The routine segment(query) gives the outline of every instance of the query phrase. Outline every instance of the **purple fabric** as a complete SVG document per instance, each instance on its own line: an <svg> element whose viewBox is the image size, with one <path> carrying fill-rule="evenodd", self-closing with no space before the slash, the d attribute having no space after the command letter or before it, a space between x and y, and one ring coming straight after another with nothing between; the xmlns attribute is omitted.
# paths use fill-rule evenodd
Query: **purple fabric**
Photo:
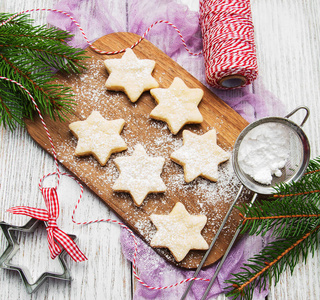
<svg viewBox="0 0 320 300"><path fill-rule="evenodd" d="M55 8L70 13L79 23L89 39L93 41L106 34L118 31L129 31L141 35L154 22L161 19L170 21L180 29L190 49L194 52L201 50L201 43L198 13L191 11L184 5L174 0L161 0L157 1L143 0L129 0L125 10L114 15L115 8L111 6L108 0L61 0ZM229 105L250 122L269 115L284 116L284 108L281 102L264 88L260 77L251 85L240 89L225 91L210 89ZM166 286L193 276L193 272L177 268L168 263L142 241L139 238L138 252L136 265L142 280L151 286ZM152 29L146 38L174 59L188 71L202 82L208 86L205 81L204 61L202 56L194 57L189 55L185 50L177 34L172 27L165 24L159 24ZM224 292L225 279L230 278L230 274L239 271L244 262L250 257L259 252L267 241L267 237L245 237L233 248L209 294L210 298ZM151 290L137 283L134 299L179 299L188 284L161 291ZM70 31L75 35L70 44L77 47L85 48L87 45L78 28L64 15L56 13L49 13L48 22L53 25L62 29ZM134 245L131 237L126 230L122 230L121 241L123 252L127 259L133 260ZM207 286L206 282L197 281L193 284L188 299L199 299ZM214 265L201 272L198 277L211 278L216 266ZM267 289L259 294L257 290L253 298L257 300L264 299L268 293ZM123 19L119 17L119 13L123 15Z"/></svg>
<svg viewBox="0 0 320 300"><path fill-rule="evenodd" d="M138 273L142 281L151 286L160 287L171 285L193 276L194 271L186 270L174 266L161 257L150 247L136 236L138 243L136 262ZM210 291L208 299L214 298L225 291L224 289L228 286L224 281L230 278L231 273L237 273L246 261L261 250L270 241L268 236L248 236L241 239L231 250ZM152 290L137 283L136 291L133 299L139 300L144 299L160 299L173 300L180 299L189 283L185 283L165 290ZM134 244L133 239L127 230L122 230L121 235L121 241L123 253L128 260L133 261L134 251ZM199 300L207 288L208 282L204 281L196 281L189 292L187 300ZM217 264L201 270L197 277L200 278L211 279L217 266ZM268 289L260 292L256 288L253 299L258 300L264 300L268 293Z"/></svg>

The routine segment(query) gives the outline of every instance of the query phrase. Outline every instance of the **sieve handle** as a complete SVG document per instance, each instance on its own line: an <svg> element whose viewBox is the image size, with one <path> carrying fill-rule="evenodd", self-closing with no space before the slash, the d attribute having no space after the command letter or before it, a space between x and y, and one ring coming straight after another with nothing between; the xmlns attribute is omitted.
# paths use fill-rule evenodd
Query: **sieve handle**
<svg viewBox="0 0 320 300"><path fill-rule="evenodd" d="M303 120L300 125L300 127L302 127L308 118L310 113L309 108L305 106L300 106L298 107L291 112L285 116L285 118L289 118L290 117L298 111L302 109L305 110L306 114Z"/></svg>
<svg viewBox="0 0 320 300"><path fill-rule="evenodd" d="M224 255L220 261L216 269L214 274L209 283L206 290L201 299L201 300L205 300L207 298L209 291L210 293L211 288L219 273L232 247L236 240L242 229L242 222L240 222L239 226L232 239L227 249L226 250ZM257 198L258 194L256 193L254 193L251 201L249 205L250 208L254 203Z"/></svg>
<svg viewBox="0 0 320 300"><path fill-rule="evenodd" d="M193 275L193 279L194 278L198 275L202 268L207 258L214 246L230 215L234 207L242 192L244 186L242 185L241 185L235 198L224 218L217 232L208 249L202 259L198 267ZM182 300L186 299L187 295L189 292L195 280L191 280L187 288L182 296L180 300Z"/></svg>

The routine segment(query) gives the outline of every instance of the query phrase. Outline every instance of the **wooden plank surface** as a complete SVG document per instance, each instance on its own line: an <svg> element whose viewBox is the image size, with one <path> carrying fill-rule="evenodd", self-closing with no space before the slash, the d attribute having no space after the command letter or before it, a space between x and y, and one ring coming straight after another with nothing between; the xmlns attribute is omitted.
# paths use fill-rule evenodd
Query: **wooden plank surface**
<svg viewBox="0 0 320 300"><path fill-rule="evenodd" d="M67 257L67 263L73 278L72 282L48 279L35 294L29 295L26 290L18 273L13 271L1 270L0 275L0 299L8 299L12 300L27 299L73 300L80 299L132 299L132 274L131 263L123 256L120 241L120 227L114 224L102 223L89 226L79 226L72 223L71 215L79 194L79 187L71 180L64 178L59 186L60 214L58 224L64 231L77 235L79 248L88 256L88 261L83 263L76 263ZM27 132L25 128L19 127L13 133L1 126L0 143L0 219L11 224L22 225L28 221L28 217L6 213L6 209L15 205L27 205L35 207L44 207L43 199L38 188L38 180L45 174L54 171L53 158L34 142ZM17 260L28 268L33 278L47 270L55 270L60 271L58 262L50 260L46 237L38 233L27 238L20 244L26 246L17 254ZM117 219L117 217L96 195L85 189L83 202L79 206L75 217L77 221L85 221L95 219ZM32 8L51 8L60 0L38 0L8 1L0 1L0 11L13 13ZM126 1L111 1L107 4L111 7L119 22L126 23ZM47 13L43 12L31 13L37 24L46 24ZM5 240L1 231L0 236L0 252L2 253L6 247ZM94 8L88 6L88 15Z"/></svg>
<svg viewBox="0 0 320 300"><path fill-rule="evenodd" d="M230 162L223 164L219 167L220 178L217 183L204 179L197 179L188 184L184 181L182 168L169 159L170 154L182 146L182 130L176 136L172 135L164 122L152 120L149 115L156 104L149 92L145 92L136 103L132 103L123 92L106 91L105 82L108 74L102 60L108 59L121 58L123 54L108 56L98 54L89 47L86 54L93 58L87 61L88 70L82 75L59 75L57 82L71 87L76 94L75 99L77 103L75 110L75 115L70 115L70 121L64 123L52 121L46 116L45 121L51 134L61 163L81 180L111 208L136 232L148 243L156 231L149 218L150 213L163 214L168 214L172 209L175 203L182 202L191 214L205 214L209 220L203 230L203 234L209 245L220 225L221 222L236 194L239 185L234 176ZM203 134L214 127L217 131L218 145L230 152L237 137L248 123L241 116L228 106L195 78L165 54L145 39L133 49L138 59L152 59L157 62L153 74L161 88L168 88L175 77L179 77L191 88L200 88L205 92L199 108L204 120L201 124L186 126L182 129L187 129L197 134ZM118 174L113 162L114 158L125 155L130 155L137 143L142 144L150 155L164 157L166 161L162 175L163 180L167 187L167 192L147 196L142 205L137 207L128 193L121 193L113 192L112 187ZM93 110L97 110L108 120L123 118L126 122L122 135L128 146L128 151L112 155L106 166L102 167L91 157L78 158L73 154L76 143L67 125L71 122L86 119ZM138 40L140 36L130 33L114 33L103 37L94 43L95 48L113 51L129 47ZM239 217L235 209L227 224L227 228L218 240L216 250L212 251L206 262L208 266L219 259L228 245L239 222ZM47 151L51 153L51 147L39 118L34 121L26 120L28 133ZM195 268L199 263L205 251L190 251L183 261L177 264L168 249L158 249L157 251L170 261L186 268Z"/></svg>
<svg viewBox="0 0 320 300"><path fill-rule="evenodd" d="M263 83L265 89L271 92L285 104L287 111L291 111L299 105L307 105L311 112L309 119L303 128L309 139L311 150L311 159L320 155L320 121L319 117L320 77L319 59L320 47L320 20L318 14L320 10L320 1L316 0L305 1L285 0L280 1L274 0L252 0L251 2L257 50L260 79ZM292 274L289 270L281 275L277 286L271 285L268 300L296 300L319 299L320 290L319 286L320 278L320 270L319 266L320 256L320 251L316 250L313 257L309 255L306 263L301 261ZM302 116L297 116L296 121L300 121ZM257 87L257 94L260 89Z"/></svg>
<svg viewBox="0 0 320 300"><path fill-rule="evenodd" d="M251 4L254 23L260 79L251 86L251 91L264 97L268 102L270 95L264 91L269 91L277 98L281 100L289 111L302 104L308 105L311 110L311 116L304 128L310 140L312 157L320 156L320 121L318 117L320 72L319 67L320 39L320 27L319 16L320 2L316 0L303 1L299 0L251 0ZM0 275L1 296L5 299L79 299L89 299L93 296L97 299L132 299L131 271L130 265L123 257L119 240L120 231L118 227L108 224L99 224L86 227L75 226L70 221L73 205L77 197L78 187L71 181L66 181L61 187L61 194L67 193L67 199L61 199L62 208L59 225L68 232L77 234L80 239L79 244L89 257L90 262L83 264L75 264L69 261L72 273L76 274L71 284L50 280L34 295L27 294L19 276L14 272L1 270ZM26 223L27 217L15 216L5 213L5 209L13 204L24 205L27 201L30 206L42 207L43 201L36 187L39 179L42 175L53 170L52 158L33 142L24 129L19 128L13 134L1 126L0 141L0 194L1 220L20 225ZM306 263L300 262L293 274L289 271L283 273L277 286L270 286L269 300L314 300L319 298L320 286L319 249L312 258L311 254ZM78 221L99 218L116 218L113 212L86 188L85 193L84 205L79 207L76 217ZM0 11L15 12L30 8L41 7L52 7L60 0L0 0ZM105 3L113 10L113 14L126 23L127 1L109 0ZM178 61L197 78L203 78L203 67L193 64L193 60L185 57ZM29 258L31 271L38 272L43 268L43 262L39 263L39 256L36 251ZM46 13L31 14L38 24L46 24ZM194 10L198 9L198 0L181 0ZM0 252L5 248L4 240L0 234ZM44 243L36 248L40 250L47 249ZM37 236L30 241L33 246ZM93 10L88 6L88 15ZM82 20L81 25L85 25L86 20ZM226 299L222 294L218 299ZM95 236L108 237L99 239Z"/></svg>

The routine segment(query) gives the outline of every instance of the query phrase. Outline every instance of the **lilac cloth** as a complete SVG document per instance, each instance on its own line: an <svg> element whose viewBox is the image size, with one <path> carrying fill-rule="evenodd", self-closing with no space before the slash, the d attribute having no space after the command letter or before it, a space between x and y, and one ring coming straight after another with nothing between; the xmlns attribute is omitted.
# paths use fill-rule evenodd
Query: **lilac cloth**
<svg viewBox="0 0 320 300"><path fill-rule="evenodd" d="M136 262L138 272L140 279L150 286L158 287L162 287L177 283L187 278L193 278L194 271L181 269L174 266L161 257L149 246L140 239L136 237L138 244ZM261 250L269 241L269 237L253 236L246 236L239 241L231 250L210 291L207 299L212 299L225 292L224 288L228 286L224 281L230 278L231 273L237 273L246 261ZM163 290L152 290L137 283L136 293L135 291L134 299L138 300L143 299L158 299L173 300L180 299L187 287L188 283L184 283L175 287ZM121 234L121 241L123 253L128 260L133 261L134 249L134 244L133 239L128 231L123 230ZM196 281L189 292L187 300L200 300L208 285L207 281ZM214 265L204 269L196 276L199 278L211 279L218 264ZM264 300L268 293L268 289L260 292L256 288L253 298L255 300Z"/></svg>
<svg viewBox="0 0 320 300"><path fill-rule="evenodd" d="M174 0L160 0L156 1L144 0L135 0L129 1L122 19L113 15L113 9L109 4L108 0L62 0L54 8L70 13L80 24L90 41L94 41L104 35L118 31L128 31L142 35L153 22L162 19L170 21L180 29L190 49L194 52L198 52L202 47L200 33L198 13L190 11L187 7ZM271 115L284 116L284 109L283 104L264 88L260 77L251 85L240 89L229 91L222 91L209 88L248 121L251 122L259 118ZM138 251L136 265L142 280L151 286L167 286L192 276L193 272L177 268L168 263L142 241L139 238ZM164 24L159 24L152 29L146 38L170 56L208 87L205 81L204 61L202 56L192 57L186 52L177 34L172 27ZM229 278L231 273L239 271L244 262L262 249L266 242L267 237L245 237L233 248L219 274L217 279L210 292L209 298L214 297L223 292L226 285L224 281ZM187 286L187 283L167 290L156 291L137 284L134 299L179 299ZM57 27L71 32L76 35L70 43L77 47L85 48L87 44L80 33L79 29L64 15L56 13L49 13L48 22ZM133 260L134 245L131 237L126 230L122 230L121 241L123 252L127 259ZM188 299L200 299L207 285L206 282L197 281L193 284ZM216 266L214 265L201 272L198 277L211 278ZM264 299L269 292L265 290L260 293L256 291L253 299L257 300Z"/></svg>

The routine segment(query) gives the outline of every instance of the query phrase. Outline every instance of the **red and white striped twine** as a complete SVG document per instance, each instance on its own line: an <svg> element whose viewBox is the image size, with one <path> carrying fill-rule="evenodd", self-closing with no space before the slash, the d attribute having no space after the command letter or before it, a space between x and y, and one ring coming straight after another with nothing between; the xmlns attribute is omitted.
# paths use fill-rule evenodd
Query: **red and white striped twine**
<svg viewBox="0 0 320 300"><path fill-rule="evenodd" d="M0 76L0 80L5 80L10 82L18 86L26 92L32 101L33 104L40 118L42 124L45 130L50 143L53 155L56 168L56 172L48 174L41 179L39 185L39 186L41 190L41 185L44 178L53 175L57 175L58 179L57 183L57 187L59 185L60 171L57 156L53 142L53 141L50 134L45 122L38 106L35 100L31 94L23 85L16 81L6 77ZM0 24L1 27L3 25L1 24Z"/></svg>
<svg viewBox="0 0 320 300"><path fill-rule="evenodd" d="M12 207L6 211L19 215L23 215L47 222L46 231L47 229L47 239L51 258L53 259L59 255L62 251L61 246L69 254L74 261L78 262L88 260L84 254L73 240L63 231L58 227L57 222L59 215L60 210L58 196L57 191L57 187L51 187L47 188L40 188L46 205L46 209L30 207L28 206L20 206Z"/></svg>
<svg viewBox="0 0 320 300"><path fill-rule="evenodd" d="M203 50L206 66L206 78L209 84L215 87L222 88L232 88L238 86L224 86L222 79L235 75L240 77L240 86L251 83L257 76L257 62L255 52L254 35L249 0L200 0L200 24L203 37ZM188 278L174 284L162 287L156 287L150 286L143 281L136 272L137 240L132 230L122 223L116 220L110 219L100 219L83 222L76 222L74 216L78 206L82 198L83 192L83 188L80 182L70 175L65 173L60 173L56 152L49 132L38 107L31 94L19 83L15 81L1 76L0 79L4 79L16 84L27 92L36 108L42 123L45 129L51 145L56 166L57 171L46 175L40 180L40 189L44 178L53 175L65 175L74 179L79 185L81 190L80 195L73 211L72 220L75 224L82 225L87 225L100 222L109 222L117 224L128 231L133 239L134 243L133 273L139 283L149 289L156 290L164 290L193 280L198 281L209 281L209 279L201 278ZM52 9L31 9L25 11L19 12L0 24L0 26L4 25L14 18L22 14L37 11L48 11L60 13L70 18L73 23L78 27L86 41L93 50L101 54L117 54L125 51L125 49L114 51L104 51L94 47L87 37L80 25L69 13L60 10ZM171 22L164 20L160 20L153 23L145 32L138 41L131 46L132 49L141 42L156 24L164 23L173 27L179 35L186 50L192 55L200 55L202 52L194 53L189 50L179 29Z"/></svg>
<svg viewBox="0 0 320 300"><path fill-rule="evenodd" d="M113 223L117 224L128 231L130 234L133 240L134 244L134 253L133 257L132 266L133 273L137 281L144 286L149 289L154 290L163 290L178 286L179 285L193 280L196 281L205 281L209 282L210 280L208 279L196 277L188 278L176 283L167 286L163 286L157 287L151 286L144 282L139 276L136 270L136 262L138 247L138 243L136 238L132 230L127 226L123 223L113 219L98 219L89 221L81 222L77 222L74 217L75 214L79 204L80 204L82 197L80 196L74 208L72 215L72 220L75 224L80 225L87 225L102 222L106 222ZM73 178L81 187L81 194L82 195L83 189L81 184L80 183L77 179ZM70 177L72 177L73 176L66 174Z"/></svg>
<svg viewBox="0 0 320 300"><path fill-rule="evenodd" d="M53 142L52 138L41 113L35 100L29 91L22 85L14 80L4 77L0 76L0 80L6 80L11 82L15 84L24 90L28 95L32 101L35 107L40 118L42 124L45 130L51 146L56 167L56 171L43 176L40 180L39 184L39 188L42 189L44 179L50 176L57 175L58 179L57 187L59 184L60 175L69 177L76 181L80 188L80 195L72 213L72 220L74 224L81 225L87 225L100 222L108 222L117 224L128 231L133 239L134 243L134 253L132 265L133 273L137 281L144 286L149 289L154 290L163 290L168 289L193 280L198 281L209 281L209 279L200 278L194 277L185 279L179 282L166 286L157 287L151 286L144 282L139 276L136 270L136 261L138 246L137 240L134 234L131 229L124 224L116 220L112 219L99 219L83 222L77 222L74 217L79 204L83 196L83 187L81 183L75 178L69 174L60 172L57 156ZM103 54L114 54L119 53L125 51L125 48L119 51L113 52L105 52L98 49L94 48L86 37L82 29L78 23L69 14L62 11L47 9L33 9L15 14L7 20L0 24L0 27L19 15L33 11L41 11L45 10L49 11L53 11L64 14L73 20L77 25L81 31L86 40L93 49L99 53L104 52ZM140 43L142 40L155 24L160 23L165 23L174 26L172 23L165 21L158 21L153 24L149 27L145 33L132 47L133 47ZM175 27L178 33L182 36L179 30ZM191 53L186 45L185 46L188 52ZM197 53L192 55L198 55Z"/></svg>
<svg viewBox="0 0 320 300"><path fill-rule="evenodd" d="M193 280L196 281L209 281L209 279L201 278L194 277L185 279L181 281L167 286L159 287L150 286L141 279L137 273L136 268L136 261L138 246L137 240L134 234L130 228L123 223L113 219L98 219L89 221L81 222L77 222L74 217L74 216L83 196L83 192L84 192L82 184L74 177L67 173L61 173L59 167L58 161L54 145L49 131L44 120L40 111L33 97L29 91L22 85L14 80L1 76L0 75L0 80L7 80L23 89L28 95L32 101L35 106L41 120L41 122L44 127L52 148L55 163L57 171L48 174L43 176L40 180L39 185L40 190L44 189L43 188L43 180L49 176L58 175L58 182L56 188L59 184L60 175L67 176L71 178L76 181L80 188L80 194L73 211L72 216L72 220L74 224L81 225L87 225L95 223L104 222L114 223L117 224L128 231L133 239L134 243L134 253L132 265L133 273L138 282L147 288L153 290L165 290Z"/></svg>
<svg viewBox="0 0 320 300"><path fill-rule="evenodd" d="M130 46L131 49L138 45L146 36L155 25L163 23L172 26L179 36L187 52L191 55L197 56L203 53L205 62L205 70L207 83L216 88L229 89L241 87L250 84L257 78L258 72L256 50L254 40L254 31L251 13L250 0L200 0L200 14L199 19L203 40L203 51L194 54L188 47L179 29L171 22L164 20L159 20L150 25L137 42ZM122 49L115 51L105 51L97 48L90 42L80 24L68 13L60 10L43 8L41 9L30 9L15 14L5 21L0 24L2 26L19 15L36 11L48 11L62 14L68 17L79 29L83 37L91 48L99 54L105 54L109 55L122 53L126 49Z"/></svg>
<svg viewBox="0 0 320 300"><path fill-rule="evenodd" d="M90 47L95 51L100 54L104 54L108 55L117 54L124 52L125 52L126 48L115 51L106 51L96 48L89 40L84 31L80 25L74 18L73 16L66 12L61 10L44 8L39 8L37 9L31 9L23 11L20 12L13 15L8 19L1 23L0 26L4 25L9 22L16 17L23 14L32 12L43 11L47 11L62 14L66 16L77 26L81 33L84 38ZM157 24L159 24L163 23L169 25L175 29L175 30L178 34L187 52L191 55L197 56L201 54L202 54L202 52L194 53L189 49L180 31L174 24L169 21L163 20L159 20L151 24L139 39L139 40L129 47L133 48L139 44L146 36L153 27Z"/></svg>
<svg viewBox="0 0 320 300"><path fill-rule="evenodd" d="M257 61L254 39L254 32L251 13L250 0L200 0L200 15L199 19L203 40L203 51L206 68L206 80L213 87L226 89L244 86L253 82L256 78L258 74Z"/></svg>

